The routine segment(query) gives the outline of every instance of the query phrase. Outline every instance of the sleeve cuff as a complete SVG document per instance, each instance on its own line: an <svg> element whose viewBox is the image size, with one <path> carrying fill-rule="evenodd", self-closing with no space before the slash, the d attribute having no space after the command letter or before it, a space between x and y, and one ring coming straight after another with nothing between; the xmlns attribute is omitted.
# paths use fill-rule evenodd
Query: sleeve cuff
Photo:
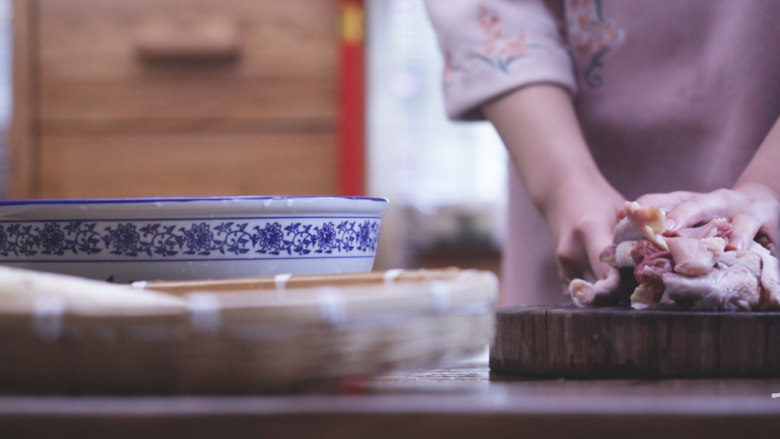
<svg viewBox="0 0 780 439"><path fill-rule="evenodd" d="M488 64L479 65L479 61L471 62L467 70L459 72L457 66L449 75L449 81L445 82L444 92L448 117L455 120L485 120L481 107L487 102L519 88L535 84L553 84L561 86L573 96L577 94L577 85L572 69L572 64L567 54L562 48L558 54L540 53L530 53L509 65L509 72L504 72ZM539 49L540 52L547 49Z"/></svg>
<svg viewBox="0 0 780 439"><path fill-rule="evenodd" d="M427 7L431 21L437 33L441 50L445 57L444 92L448 117L458 120L477 120L484 119L481 108L484 103L518 88L537 83L550 83L559 85L575 96L577 91L573 62L562 41L562 36L554 15L541 0L490 0L450 2L427 0Z"/></svg>

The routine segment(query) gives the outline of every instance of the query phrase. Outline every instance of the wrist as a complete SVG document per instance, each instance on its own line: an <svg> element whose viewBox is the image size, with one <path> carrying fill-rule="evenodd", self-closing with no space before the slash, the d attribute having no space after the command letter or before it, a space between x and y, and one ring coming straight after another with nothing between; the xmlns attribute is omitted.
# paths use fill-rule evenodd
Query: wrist
<svg viewBox="0 0 780 439"><path fill-rule="evenodd" d="M546 192L530 196L541 213L549 223L556 223L573 215L579 216L597 206L603 207L612 206L615 210L620 209L625 201L622 195L609 184L594 165L594 168L582 167L574 169L569 169L558 179L549 179L552 183Z"/></svg>
<svg viewBox="0 0 780 439"><path fill-rule="evenodd" d="M734 185L733 190L744 194L759 198L768 199L772 200L776 203L780 202L780 188L774 188L771 186L762 182L747 180L749 179L741 179Z"/></svg>

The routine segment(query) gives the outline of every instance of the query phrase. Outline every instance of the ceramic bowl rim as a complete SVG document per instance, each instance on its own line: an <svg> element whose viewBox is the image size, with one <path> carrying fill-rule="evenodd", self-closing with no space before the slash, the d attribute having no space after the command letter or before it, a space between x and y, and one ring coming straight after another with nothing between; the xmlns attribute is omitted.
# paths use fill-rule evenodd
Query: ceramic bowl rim
<svg viewBox="0 0 780 439"><path fill-rule="evenodd" d="M269 195L255 196L247 195L239 196L217 196L195 197L161 197L95 198L73 199L36 199L14 200L0 200L0 207L9 206L61 205L112 204L173 203L203 202L214 201L220 202L225 201L231 201L298 200L335 199L372 201L387 204L389 200L383 197L357 196L322 195L309 196L297 195L291 196Z"/></svg>

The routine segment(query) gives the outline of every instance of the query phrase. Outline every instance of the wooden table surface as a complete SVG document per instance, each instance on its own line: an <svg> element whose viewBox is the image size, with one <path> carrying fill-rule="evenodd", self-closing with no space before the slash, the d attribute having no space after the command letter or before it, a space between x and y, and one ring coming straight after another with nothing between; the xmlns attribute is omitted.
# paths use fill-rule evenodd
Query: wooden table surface
<svg viewBox="0 0 780 439"><path fill-rule="evenodd" d="M0 396L0 438L97 437L103 438L204 437L242 438L246 437L331 438L534 437L649 437L780 437L780 397L772 398L772 393L780 393L780 379L636 380L542 380L491 376L485 357L441 368L395 373L371 379L347 382L336 388L321 389L302 394L235 396Z"/></svg>

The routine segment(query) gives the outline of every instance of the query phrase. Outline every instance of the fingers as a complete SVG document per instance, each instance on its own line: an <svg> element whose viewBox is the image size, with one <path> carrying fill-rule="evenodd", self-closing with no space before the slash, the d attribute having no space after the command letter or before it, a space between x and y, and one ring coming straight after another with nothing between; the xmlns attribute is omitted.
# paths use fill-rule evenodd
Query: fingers
<svg viewBox="0 0 780 439"><path fill-rule="evenodd" d="M613 225L605 222L593 223L590 230L584 231L583 236L590 268L597 279L604 279L610 271L610 266L606 263L601 261L600 256L603 251L612 243L613 237Z"/></svg>
<svg viewBox="0 0 780 439"><path fill-rule="evenodd" d="M610 266L599 259L602 251L612 243L614 224L608 221L593 220L580 222L567 239L562 240L559 244L556 253L560 278L566 284L575 279L584 279L590 281L594 281L605 278L609 272Z"/></svg>
<svg viewBox="0 0 780 439"><path fill-rule="evenodd" d="M713 192L705 194L698 194L680 203L669 212L666 217L666 228L673 231L693 226L699 223L705 222L717 217L730 217L729 213L730 207L734 206L734 198L732 191L726 190L718 190Z"/></svg>
<svg viewBox="0 0 780 439"><path fill-rule="evenodd" d="M778 234L779 227L778 224L778 219L777 215L774 215L771 220L767 222L761 232L763 232L767 237L771 246L770 249L774 252L773 248L776 248L779 239Z"/></svg>
<svg viewBox="0 0 780 439"><path fill-rule="evenodd" d="M586 276L586 268L584 263L586 256L582 247L577 245L576 241L572 239L567 239L560 242L556 251L556 258L560 279L563 284L568 285L573 279L584 279Z"/></svg>
<svg viewBox="0 0 780 439"><path fill-rule="evenodd" d="M652 207L657 207L668 211L673 209L682 203L699 194L693 192L683 191L676 191L669 193L661 193L647 194L640 197L636 200L643 208Z"/></svg>
<svg viewBox="0 0 780 439"><path fill-rule="evenodd" d="M574 280L578 279L582 279L586 278L582 265L574 261L566 259L562 259L558 258L559 277L563 285L567 285Z"/></svg>
<svg viewBox="0 0 780 439"><path fill-rule="evenodd" d="M637 202L643 206L674 206L666 215L665 226L667 230L677 231L683 228L694 227L720 217L729 219L733 226L728 243L728 249L746 249L758 234L764 234L773 239L777 239L778 205L771 193L752 186L737 189L721 189L702 194L689 192L675 192L668 194L651 194L641 197Z"/></svg>
<svg viewBox="0 0 780 439"><path fill-rule="evenodd" d="M731 233L727 249L743 250L746 249L749 244L757 234L762 226L762 222L755 216L747 212L742 212L735 214L732 220L733 229Z"/></svg>
<svg viewBox="0 0 780 439"><path fill-rule="evenodd" d="M777 204L768 200L749 199L732 215L732 221L733 229L730 235L729 248L738 249L746 249L755 238L760 234L766 235L772 243L776 242L777 226Z"/></svg>

